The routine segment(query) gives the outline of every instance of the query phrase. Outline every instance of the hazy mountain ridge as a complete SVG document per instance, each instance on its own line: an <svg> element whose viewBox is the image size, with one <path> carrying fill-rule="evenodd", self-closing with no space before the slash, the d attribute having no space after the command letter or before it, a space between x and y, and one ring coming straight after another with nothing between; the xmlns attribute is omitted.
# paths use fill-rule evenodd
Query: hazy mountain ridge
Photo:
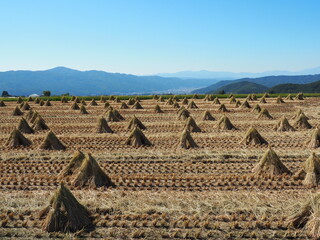
<svg viewBox="0 0 320 240"><path fill-rule="evenodd" d="M157 76L139 76L127 74L115 73L94 70L86 71L80 71L62 67L58 67L52 69L40 71L28 71L22 70L14 71L0 72L0 91L7 91L11 94L16 95L28 95L34 93L42 93L43 90L50 90L54 94L58 95L66 93L77 95L91 95L114 94L125 94L154 93L183 90L186 89L194 89L205 86L217 80L213 79L195 79L165 78Z"/></svg>
<svg viewBox="0 0 320 240"><path fill-rule="evenodd" d="M197 71L182 71L174 73L160 73L156 74L156 75L164 77L168 77L191 78L211 78L223 80L231 80L243 78L255 78L267 76L275 76L286 75L290 76L295 75L309 75L320 74L320 67L315 67L317 68L312 68L299 71L287 71L283 70L277 71L268 71L255 73L249 72L240 72L216 71L209 71L205 70Z"/></svg>
<svg viewBox="0 0 320 240"><path fill-rule="evenodd" d="M67 93L74 95L84 95L137 94L185 93L201 93L216 92L216 90L226 90L223 88L233 88L232 92L239 92L233 87L238 85L225 87L227 85L245 81L257 84L269 88L279 84L286 83L302 84L320 81L320 74L314 75L290 76L270 76L258 78L245 78L234 80L228 80L220 81L216 79L200 78L188 78L184 79L174 77L168 78L157 76L138 76L129 74L115 73L94 70L86 71L80 71L63 67L58 67L52 69L40 71L30 71L24 70L0 72L0 91L7 91L13 95L29 95L33 93L41 94L45 90L49 90L55 95ZM260 86L246 83L247 88L258 89L264 89ZM240 83L240 91L248 91ZM209 87L200 88L207 85Z"/></svg>

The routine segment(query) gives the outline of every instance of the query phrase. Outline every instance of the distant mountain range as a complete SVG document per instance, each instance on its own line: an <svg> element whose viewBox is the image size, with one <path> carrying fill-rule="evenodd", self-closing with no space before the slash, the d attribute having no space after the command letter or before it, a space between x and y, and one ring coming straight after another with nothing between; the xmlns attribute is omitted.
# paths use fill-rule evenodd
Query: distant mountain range
<svg viewBox="0 0 320 240"><path fill-rule="evenodd" d="M245 78L241 79L233 80L220 81L209 86L204 88L194 90L192 93L206 94L217 93L223 90L230 93L232 88L233 93L241 93L254 92L258 89L262 92L269 91L269 88L273 87L280 84L288 84L286 83L295 84L306 84L318 81L320 81L320 73L315 75L311 75L291 76L269 76L257 78ZM248 83L255 83L255 85L248 85ZM253 87L252 91L249 87ZM258 85L261 87L258 88Z"/></svg>
<svg viewBox="0 0 320 240"><path fill-rule="evenodd" d="M312 75L286 76L270 76L255 78L244 78L233 80L218 80L227 78L227 73L222 73L210 74L213 72L201 71L201 74L187 75L182 75L187 77L175 77L147 76L140 76L128 74L114 73L93 70L89 71L80 71L62 67L58 67L52 69L41 71L26 71L24 70L0 72L0 92L7 91L12 95L29 95L34 93L40 94L45 90L51 91L52 95L59 95L67 93L74 95L109 95L158 94L171 93L175 94L196 93L212 93L223 90L235 93L242 93L264 91L279 84L285 84L289 83L296 84L305 84L320 81L320 74ZM305 70L302 72L315 72L320 71L320 67L313 69ZM201 76L203 78L194 78ZM268 72L260 74L267 74Z"/></svg>
<svg viewBox="0 0 320 240"><path fill-rule="evenodd" d="M243 72L237 73L233 72L219 71L209 71L205 70L197 71L184 71L173 73L162 73L156 74L156 75L164 77L168 77L189 78L208 78L222 80L230 80L244 78L255 78L267 76L275 76L286 75L290 76L295 75L309 75L320 74L320 67L308 69L293 72L289 71L269 71L257 73Z"/></svg>
<svg viewBox="0 0 320 240"><path fill-rule="evenodd" d="M108 95L113 94L117 95L126 94L144 94L167 93L185 93L197 88L203 87L218 81L214 79L192 79L166 78L158 76L139 76L127 74L114 73L110 73L102 71L80 71L62 67L58 67L52 69L41 71L12 71L0 72L0 92L7 91L12 95L29 95L35 93L40 94L45 90L50 90L52 94L57 95L68 93L75 95Z"/></svg>

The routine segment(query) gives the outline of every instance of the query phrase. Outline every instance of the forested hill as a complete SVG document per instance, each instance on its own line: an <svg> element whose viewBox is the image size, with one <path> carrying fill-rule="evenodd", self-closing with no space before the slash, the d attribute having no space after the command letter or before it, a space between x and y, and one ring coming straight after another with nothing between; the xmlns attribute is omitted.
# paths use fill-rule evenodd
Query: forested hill
<svg viewBox="0 0 320 240"><path fill-rule="evenodd" d="M320 81L320 74L316 74L315 75L311 75L289 76L269 76L257 78L246 78L234 80L224 81L220 81L211 85L207 87L194 90L192 93L198 93L203 94L207 93L214 92L219 89L223 89L225 87L224 86L238 82L249 82L259 84L264 86L268 88L270 88L280 84L285 84L289 83L296 84L306 84L318 81Z"/></svg>

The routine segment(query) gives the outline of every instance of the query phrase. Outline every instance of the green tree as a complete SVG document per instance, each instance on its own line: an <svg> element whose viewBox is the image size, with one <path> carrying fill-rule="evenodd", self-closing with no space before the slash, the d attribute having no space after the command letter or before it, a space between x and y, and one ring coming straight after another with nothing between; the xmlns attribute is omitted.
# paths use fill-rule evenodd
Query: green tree
<svg viewBox="0 0 320 240"><path fill-rule="evenodd" d="M2 97L9 97L10 96L8 92L9 91L3 91L2 93Z"/></svg>
<svg viewBox="0 0 320 240"><path fill-rule="evenodd" d="M51 96L51 91L45 90L47 91L43 91L43 95L47 97Z"/></svg>

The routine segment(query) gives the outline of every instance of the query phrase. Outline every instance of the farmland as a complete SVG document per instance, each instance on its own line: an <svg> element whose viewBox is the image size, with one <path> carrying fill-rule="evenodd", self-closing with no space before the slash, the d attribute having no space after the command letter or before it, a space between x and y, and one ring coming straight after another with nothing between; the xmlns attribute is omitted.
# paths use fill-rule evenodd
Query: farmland
<svg viewBox="0 0 320 240"><path fill-rule="evenodd" d="M315 128L319 127L320 109L318 97L308 97L303 100L288 100L284 99L284 103L277 103L277 98L273 96L265 99L267 103L260 103L260 99L248 101L250 108L242 107L230 102L230 98L219 98L220 104L202 99L188 99L188 103L183 104L182 97L174 104L168 104L167 98L162 102L155 99L141 99L139 103L143 109L135 109L129 103L127 109L121 107L126 100L107 100L111 107L119 112L125 120L107 122L113 133L97 133L97 122L99 117L106 116L105 102L96 101L98 106L91 106L88 98L85 107L88 114L81 114L80 110L71 109L72 102L51 101L51 106L41 106L33 101L28 102L32 110L21 110L23 115L13 117L13 111L19 104L15 101L4 101L5 105L0 108L0 238L6 239L15 238L27 239L38 238L111 238L126 239L134 238L157 239L233 239L237 238L304 239L310 236L306 230L289 227L287 217L293 214L317 188L304 185L303 180L295 176L312 152L318 153L306 143L310 139ZM95 229L89 232L63 233L54 232L48 233L42 230L43 221L38 217L40 211L48 205L51 197L62 181L74 195L91 213L94 218ZM77 150L93 157L116 186L112 188L102 187L84 187L74 186L70 176L62 178L59 175L68 164ZM11 133L17 126L22 117L26 117L29 111L36 111L51 130L37 130L31 134L22 134L32 142L27 146L10 147L6 143ZM275 151L281 161L292 174L253 174L252 170L270 146ZM181 106L185 107L202 131L189 133L198 147L187 149L181 147L180 140L187 120L178 119L178 110ZM296 120L292 118L300 108L305 115L313 129L296 128L296 131L275 131L275 125L284 115L294 127ZM133 129L128 129L129 122L135 116L147 129L141 130L152 146L133 146L125 143ZM53 132L66 148L64 151L39 149L49 131ZM268 144L245 145L242 141L251 126L258 131ZM217 127L218 120L226 115L237 130L227 130ZM272 119L258 118L259 113L251 111L256 104L270 112ZM215 120L203 121L203 115L207 109ZM164 113L156 113L154 109L157 104ZM198 108L188 108L188 104L193 101ZM227 112L219 110L222 104L226 106ZM246 101L242 98L239 105Z"/></svg>

